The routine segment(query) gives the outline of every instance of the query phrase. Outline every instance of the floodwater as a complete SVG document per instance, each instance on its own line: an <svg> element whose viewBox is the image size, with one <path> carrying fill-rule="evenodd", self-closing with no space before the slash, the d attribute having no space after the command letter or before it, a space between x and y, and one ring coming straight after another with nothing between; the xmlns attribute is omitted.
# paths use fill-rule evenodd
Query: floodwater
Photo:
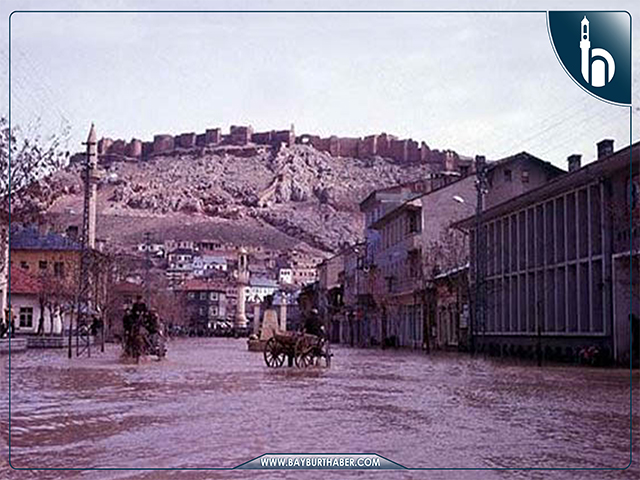
<svg viewBox="0 0 640 480"><path fill-rule="evenodd" d="M638 463L638 389L634 388L634 464L625 471L494 470L501 468L623 468L630 463L630 379L629 370L507 363L455 354L434 356L411 352L335 348L332 368L268 370L260 353L249 353L243 339L181 339L170 342L166 361L147 360L135 366L118 362L119 346L108 345L106 353L68 360L65 351L32 351L11 356L11 465L18 469L111 468L115 470L12 470L6 460L9 452L8 395L9 356L1 356L0 403L0 478L129 479L292 478L451 478L455 479L640 478ZM200 468L233 467L265 453L376 453L408 467L447 468L482 468L488 470L401 471L270 471L144 470L152 468ZM640 380L634 371L634 386Z"/></svg>

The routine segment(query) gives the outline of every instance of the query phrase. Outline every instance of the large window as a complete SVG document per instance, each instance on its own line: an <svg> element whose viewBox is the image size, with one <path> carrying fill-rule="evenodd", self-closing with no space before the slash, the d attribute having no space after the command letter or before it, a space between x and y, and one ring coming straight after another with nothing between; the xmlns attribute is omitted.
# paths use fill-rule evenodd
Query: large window
<svg viewBox="0 0 640 480"><path fill-rule="evenodd" d="M33 307L21 307L19 311L19 326L26 328L33 328Z"/></svg>

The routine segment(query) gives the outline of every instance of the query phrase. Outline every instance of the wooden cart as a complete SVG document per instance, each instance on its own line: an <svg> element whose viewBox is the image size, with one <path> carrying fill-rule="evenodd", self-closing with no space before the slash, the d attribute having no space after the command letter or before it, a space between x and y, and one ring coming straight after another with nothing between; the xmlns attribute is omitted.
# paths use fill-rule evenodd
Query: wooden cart
<svg viewBox="0 0 640 480"><path fill-rule="evenodd" d="M305 368L310 366L319 364L322 359L327 367L330 367L331 356L329 343L327 339L318 336L296 332L287 332L285 333L278 333L269 339L265 345L264 352L264 358L267 366L273 368L278 368L284 365L286 358L290 367L294 364L300 368Z"/></svg>

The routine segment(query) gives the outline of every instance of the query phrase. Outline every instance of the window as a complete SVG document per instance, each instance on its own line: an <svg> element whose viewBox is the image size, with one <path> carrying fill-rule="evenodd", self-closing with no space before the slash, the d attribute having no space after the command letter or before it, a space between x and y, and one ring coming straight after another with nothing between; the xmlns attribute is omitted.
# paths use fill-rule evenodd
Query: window
<svg viewBox="0 0 640 480"><path fill-rule="evenodd" d="M206 300L207 296L207 292L200 292L200 300Z"/></svg>
<svg viewBox="0 0 640 480"><path fill-rule="evenodd" d="M26 328L33 328L33 307L21 307L19 311L19 326Z"/></svg>
<svg viewBox="0 0 640 480"><path fill-rule="evenodd" d="M512 180L512 171L509 169L505 169L504 172L504 180L507 182L511 182Z"/></svg>
<svg viewBox="0 0 640 480"><path fill-rule="evenodd" d="M529 183L529 174L528 170L523 170L521 174L521 179L522 183Z"/></svg>
<svg viewBox="0 0 640 480"><path fill-rule="evenodd" d="M62 262L55 262L54 265L54 275L57 277L64 277L64 263Z"/></svg>
<svg viewBox="0 0 640 480"><path fill-rule="evenodd" d="M20 263L20 267L23 269L28 270L29 268L28 262L24 261L21 261Z"/></svg>
<svg viewBox="0 0 640 480"><path fill-rule="evenodd" d="M44 260L39 261L39 269L44 270L46 270L48 265L47 261L46 260Z"/></svg>
<svg viewBox="0 0 640 480"><path fill-rule="evenodd" d="M218 300L218 293L216 292L210 292L209 296L210 300Z"/></svg>
<svg viewBox="0 0 640 480"><path fill-rule="evenodd" d="M195 299L196 294L194 293L196 292L189 292L188 294L188 298L191 299Z"/></svg>
<svg viewBox="0 0 640 480"><path fill-rule="evenodd" d="M202 317L203 316L206 314L206 308L204 307L200 307L199 309L199 313Z"/></svg>
<svg viewBox="0 0 640 480"><path fill-rule="evenodd" d="M419 230L418 226L419 222L419 217L417 213L418 212L411 212L409 213L408 226L408 233L417 233Z"/></svg>
<svg viewBox="0 0 640 480"><path fill-rule="evenodd" d="M216 317L218 314L218 308L214 306L211 306L209 309L209 315L213 317Z"/></svg>

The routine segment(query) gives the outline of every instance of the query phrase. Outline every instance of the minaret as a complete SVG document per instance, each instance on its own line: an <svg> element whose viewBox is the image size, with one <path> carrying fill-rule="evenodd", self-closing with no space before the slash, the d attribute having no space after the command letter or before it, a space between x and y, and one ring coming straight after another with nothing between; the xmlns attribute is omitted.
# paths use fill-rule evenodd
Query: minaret
<svg viewBox="0 0 640 480"><path fill-rule="evenodd" d="M92 122L86 144L87 148L87 159L85 177L85 201L88 205L85 206L88 214L87 235L86 241L88 248L95 249L96 227L97 186L97 138L94 125Z"/></svg>
<svg viewBox="0 0 640 480"><path fill-rule="evenodd" d="M235 322L235 328L245 328L247 325L247 320L245 312L245 288L249 282L248 258L245 248L240 248L238 256L238 275L237 279L238 285L237 306Z"/></svg>
<svg viewBox="0 0 640 480"><path fill-rule="evenodd" d="M589 22L585 14L585 16L581 22L581 39L580 43L581 55L581 72L584 79L587 83L590 83L590 77L589 73L590 67L590 60L589 62L590 54L589 25Z"/></svg>

